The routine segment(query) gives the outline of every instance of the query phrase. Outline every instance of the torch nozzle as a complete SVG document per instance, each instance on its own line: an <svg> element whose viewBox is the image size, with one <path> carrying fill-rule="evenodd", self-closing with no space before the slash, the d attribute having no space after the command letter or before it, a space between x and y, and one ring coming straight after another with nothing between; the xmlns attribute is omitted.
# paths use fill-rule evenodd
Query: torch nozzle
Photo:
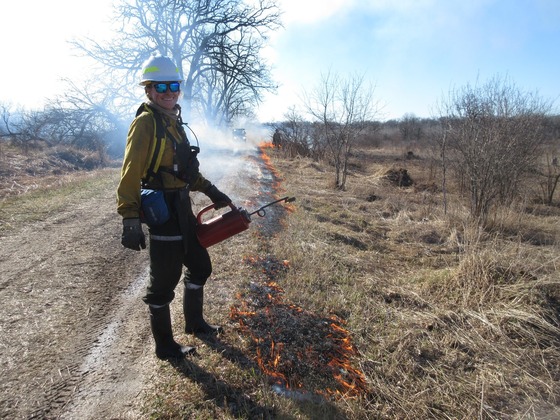
<svg viewBox="0 0 560 420"><path fill-rule="evenodd" d="M255 214L259 215L260 217L264 217L266 213L264 210L265 208L277 203L282 202L284 202L289 203L294 201L297 199L294 197L289 197L287 196L264 205L258 209L249 214L249 216Z"/></svg>

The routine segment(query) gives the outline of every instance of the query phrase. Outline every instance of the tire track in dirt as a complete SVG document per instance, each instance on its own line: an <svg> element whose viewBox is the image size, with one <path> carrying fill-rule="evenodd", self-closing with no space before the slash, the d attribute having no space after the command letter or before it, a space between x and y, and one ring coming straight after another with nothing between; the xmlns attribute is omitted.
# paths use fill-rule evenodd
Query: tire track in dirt
<svg viewBox="0 0 560 420"><path fill-rule="evenodd" d="M146 309L140 300L148 273L146 269L118 297L114 303L115 310L90 348L78 370L80 377L79 386L66 403L59 419L108 418L140 418L141 414L139 410L141 405L138 401L147 378L148 367L153 361L151 348L145 344L149 342Z"/></svg>

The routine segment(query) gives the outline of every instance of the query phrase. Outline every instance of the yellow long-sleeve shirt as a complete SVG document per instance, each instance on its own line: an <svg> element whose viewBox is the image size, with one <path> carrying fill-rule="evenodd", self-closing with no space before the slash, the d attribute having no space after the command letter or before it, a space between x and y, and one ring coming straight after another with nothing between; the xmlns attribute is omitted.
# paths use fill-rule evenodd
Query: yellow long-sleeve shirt
<svg viewBox="0 0 560 420"><path fill-rule="evenodd" d="M153 116L146 110L136 117L131 123L128 134L121 172L121 178L117 190L117 211L124 218L138 218L140 213L141 199L140 195L141 185L141 180L146 177L152 158L151 152L155 141L155 122ZM173 140L166 136L162 144L164 149L159 168L172 170L173 166L173 157L174 153ZM163 188L180 188L185 187L186 183L167 172L160 171ZM182 137L177 130L177 121L166 116L162 116L164 124L170 134L178 141L183 141ZM212 184L199 173L189 188L194 191L205 191Z"/></svg>

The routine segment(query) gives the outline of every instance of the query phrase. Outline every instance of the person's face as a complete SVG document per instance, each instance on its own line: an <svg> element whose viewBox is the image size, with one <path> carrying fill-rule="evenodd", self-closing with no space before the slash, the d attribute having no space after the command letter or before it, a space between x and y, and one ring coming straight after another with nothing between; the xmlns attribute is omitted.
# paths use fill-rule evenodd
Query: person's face
<svg viewBox="0 0 560 420"><path fill-rule="evenodd" d="M177 103L179 97L180 91L180 84L177 82L153 82L148 88L148 95L154 103L163 108L168 110L172 110Z"/></svg>

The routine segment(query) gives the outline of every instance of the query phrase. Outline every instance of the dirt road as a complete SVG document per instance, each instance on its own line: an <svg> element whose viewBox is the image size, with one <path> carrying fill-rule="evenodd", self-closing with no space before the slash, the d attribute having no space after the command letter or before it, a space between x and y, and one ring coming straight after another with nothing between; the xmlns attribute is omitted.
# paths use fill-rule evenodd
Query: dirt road
<svg viewBox="0 0 560 420"><path fill-rule="evenodd" d="M153 355L153 346L147 320L147 308L140 300L147 277L147 253L127 250L120 245L121 222L115 211L115 190L118 180L118 169L87 175L101 179L103 186L94 194L70 197L64 210L47 214L40 220L17 227L1 238L0 271L0 361L3 376L0 386L0 417L13 419L28 418L65 418L69 419L106 418L139 418L144 390L158 360ZM257 151L252 147L225 158L226 164L219 164L201 156L203 173L235 200L255 193L244 179L259 178L261 169L256 160L246 158Z"/></svg>

